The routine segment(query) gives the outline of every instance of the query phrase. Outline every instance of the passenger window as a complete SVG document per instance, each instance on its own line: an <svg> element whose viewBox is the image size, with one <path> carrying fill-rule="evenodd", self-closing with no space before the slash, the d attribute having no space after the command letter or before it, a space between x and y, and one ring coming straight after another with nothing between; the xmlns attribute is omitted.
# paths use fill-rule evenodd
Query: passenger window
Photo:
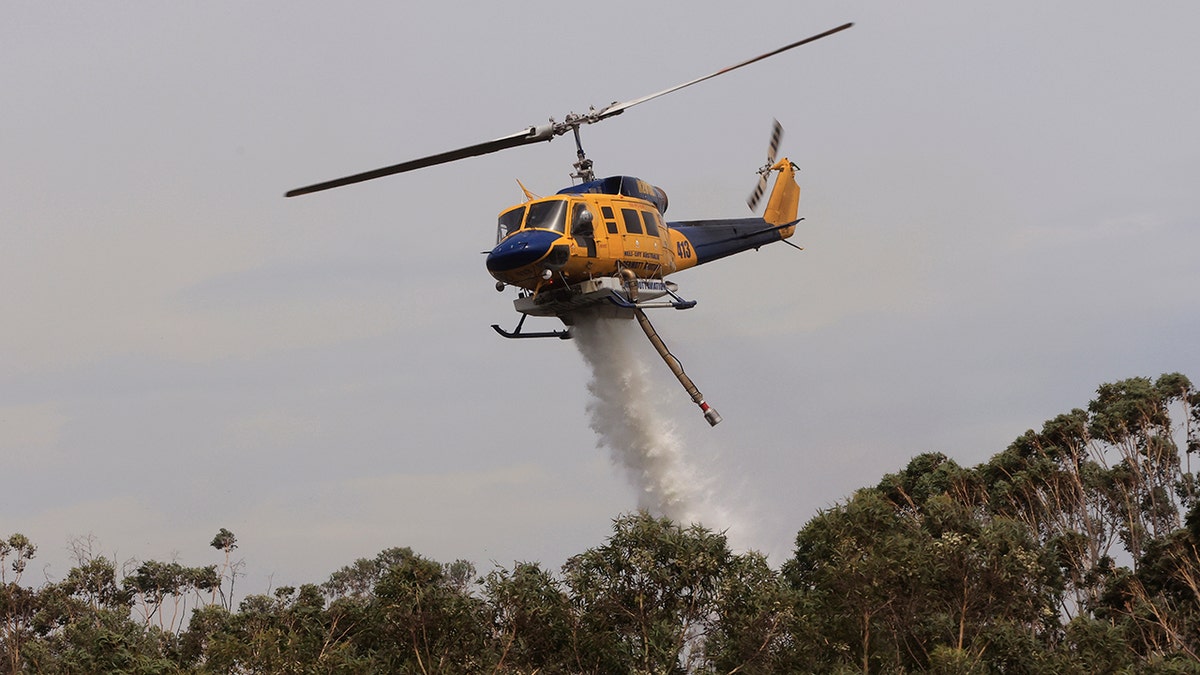
<svg viewBox="0 0 1200 675"><path fill-rule="evenodd" d="M625 226L626 232L630 234L643 234L641 219L637 211L633 209L622 209L622 214Z"/></svg>
<svg viewBox="0 0 1200 675"><path fill-rule="evenodd" d="M601 211L604 218L607 231L611 234L617 234L618 230L614 211L612 207L606 205L601 207Z"/></svg>
<svg viewBox="0 0 1200 675"><path fill-rule="evenodd" d="M659 237L658 222L658 214L653 212L643 211L642 214L645 226L646 233L651 236L655 237Z"/></svg>

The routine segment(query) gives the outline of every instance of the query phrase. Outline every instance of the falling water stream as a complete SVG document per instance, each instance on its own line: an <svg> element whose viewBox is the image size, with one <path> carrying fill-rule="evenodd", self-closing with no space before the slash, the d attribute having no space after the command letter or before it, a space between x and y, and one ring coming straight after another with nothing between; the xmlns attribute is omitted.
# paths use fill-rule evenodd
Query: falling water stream
<svg viewBox="0 0 1200 675"><path fill-rule="evenodd" d="M649 362L638 343L643 337L634 321L601 317L582 312L572 330L576 344L593 373L587 386L591 397L587 405L591 427L597 435L599 446L607 448L638 491L638 508L685 524L702 521L709 510L706 482L686 460L673 422L662 412L660 404L667 396L662 383L650 377L650 367L664 367L661 363Z"/></svg>

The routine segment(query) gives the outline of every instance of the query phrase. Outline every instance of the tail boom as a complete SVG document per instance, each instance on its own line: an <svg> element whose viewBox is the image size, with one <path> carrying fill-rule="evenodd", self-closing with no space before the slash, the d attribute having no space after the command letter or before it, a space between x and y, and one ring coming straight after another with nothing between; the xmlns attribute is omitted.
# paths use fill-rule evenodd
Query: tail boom
<svg viewBox="0 0 1200 675"><path fill-rule="evenodd" d="M801 189L795 180L795 166L785 157L769 169L779 172L762 218L712 219L669 223L676 270L685 269L788 238L794 235Z"/></svg>

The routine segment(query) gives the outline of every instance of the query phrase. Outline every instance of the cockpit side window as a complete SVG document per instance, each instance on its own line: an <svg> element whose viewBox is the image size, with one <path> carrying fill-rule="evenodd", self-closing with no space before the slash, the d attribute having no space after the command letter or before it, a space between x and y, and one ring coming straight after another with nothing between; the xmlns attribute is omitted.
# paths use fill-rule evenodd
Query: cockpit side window
<svg viewBox="0 0 1200 675"><path fill-rule="evenodd" d="M595 218L593 213L587 204L583 202L577 202L572 205L571 226L571 235L575 237L592 237Z"/></svg>
<svg viewBox="0 0 1200 675"><path fill-rule="evenodd" d="M555 231L561 233L565 232L567 201L563 200L553 200L533 203L529 205L529 212L525 224L525 229L541 229Z"/></svg>
<svg viewBox="0 0 1200 675"><path fill-rule="evenodd" d="M502 213L499 217L497 231L497 244L510 234L519 229L524 218L526 207L523 205Z"/></svg>

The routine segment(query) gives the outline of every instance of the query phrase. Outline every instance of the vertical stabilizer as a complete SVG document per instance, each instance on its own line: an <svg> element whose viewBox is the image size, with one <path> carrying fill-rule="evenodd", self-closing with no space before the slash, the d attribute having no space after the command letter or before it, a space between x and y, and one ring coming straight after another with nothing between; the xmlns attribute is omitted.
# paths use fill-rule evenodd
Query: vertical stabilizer
<svg viewBox="0 0 1200 675"><path fill-rule="evenodd" d="M773 166L771 170L779 172L764 212L764 218L770 225L783 225L797 221L798 205L800 195L800 188L795 179L795 166L785 157ZM789 238L794 232L794 226L781 230L782 238Z"/></svg>

